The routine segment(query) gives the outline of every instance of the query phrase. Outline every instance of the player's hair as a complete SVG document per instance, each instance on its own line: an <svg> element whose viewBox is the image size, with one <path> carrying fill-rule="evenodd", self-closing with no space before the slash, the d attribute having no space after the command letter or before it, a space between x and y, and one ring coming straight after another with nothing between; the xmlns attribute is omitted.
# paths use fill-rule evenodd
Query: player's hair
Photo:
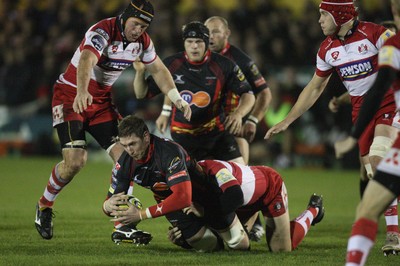
<svg viewBox="0 0 400 266"><path fill-rule="evenodd" d="M392 28L396 30L394 31L397 32L398 30L398 28L395 22L391 20L386 20L388 21L384 21L379 24L381 25L388 29Z"/></svg>
<svg viewBox="0 0 400 266"><path fill-rule="evenodd" d="M211 16L213 17L209 17L204 23L205 25L210 22L214 20L219 20L223 25L226 29L229 29L229 25L227 20L224 18L220 16Z"/></svg>
<svg viewBox="0 0 400 266"><path fill-rule="evenodd" d="M140 138L144 137L145 132L149 132L149 130L143 119L137 117L133 115L129 115L127 116L121 120L118 126L118 137L128 137L134 135L135 135Z"/></svg>

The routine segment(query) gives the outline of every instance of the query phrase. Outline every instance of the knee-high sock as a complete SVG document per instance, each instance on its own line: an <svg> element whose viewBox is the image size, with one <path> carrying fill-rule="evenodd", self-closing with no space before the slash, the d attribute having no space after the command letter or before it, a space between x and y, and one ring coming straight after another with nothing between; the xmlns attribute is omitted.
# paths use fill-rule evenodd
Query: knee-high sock
<svg viewBox="0 0 400 266"><path fill-rule="evenodd" d="M304 238L306 235L310 227L313 220L316 216L318 213L318 209L313 207L311 207L306 210L299 216L297 218L290 222L290 225L292 249L293 250L297 247Z"/></svg>
<svg viewBox="0 0 400 266"><path fill-rule="evenodd" d="M351 235L348 241L346 261L346 266L353 266L364 265L368 256L370 250L374 244L378 228L378 224L376 222L363 218L361 218L355 222L352 228Z"/></svg>
<svg viewBox="0 0 400 266"><path fill-rule="evenodd" d="M59 193L70 181L67 181L61 178L60 175L57 170L58 168L59 163L55 165L52 171L48 182L43 194L39 200L40 206L52 207L56 198Z"/></svg>
<svg viewBox="0 0 400 266"><path fill-rule="evenodd" d="M396 197L395 199L392 203L384 213L386 224L386 232L395 232L399 233L398 224L398 200Z"/></svg>

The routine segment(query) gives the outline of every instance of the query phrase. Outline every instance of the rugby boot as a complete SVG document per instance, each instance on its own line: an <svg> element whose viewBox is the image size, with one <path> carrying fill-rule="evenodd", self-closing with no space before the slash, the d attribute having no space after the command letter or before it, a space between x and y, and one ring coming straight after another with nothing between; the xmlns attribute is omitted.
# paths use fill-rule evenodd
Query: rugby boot
<svg viewBox="0 0 400 266"><path fill-rule="evenodd" d="M35 225L38 232L42 237L43 238L48 240L52 238L53 236L53 224L52 220L55 216L53 212L52 208L44 207L46 208L40 208L38 204L36 206L36 210Z"/></svg>
<svg viewBox="0 0 400 266"><path fill-rule="evenodd" d="M311 224L314 225L318 223L323 219L325 212L325 210L323 206L323 198L321 194L321 196L317 195L314 193L310 198L307 208L311 207L318 208L318 213L314 219L313 220Z"/></svg>
<svg viewBox="0 0 400 266"><path fill-rule="evenodd" d="M386 237L385 243L384 245L381 249L385 256L392 255L390 254L397 255L400 251L400 240L399 233L395 232L387 232Z"/></svg>
<svg viewBox="0 0 400 266"><path fill-rule="evenodd" d="M112 241L118 245L121 243L130 243L138 245L147 245L152 240L152 236L150 233L140 230L136 229L136 227L134 226L125 225L117 229L115 227L111 236Z"/></svg>

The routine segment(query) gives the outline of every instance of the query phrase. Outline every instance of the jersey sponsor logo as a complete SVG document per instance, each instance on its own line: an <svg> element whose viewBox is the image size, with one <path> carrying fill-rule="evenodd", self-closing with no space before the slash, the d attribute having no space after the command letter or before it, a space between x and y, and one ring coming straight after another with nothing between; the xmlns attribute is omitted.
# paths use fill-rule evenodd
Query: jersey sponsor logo
<svg viewBox="0 0 400 266"><path fill-rule="evenodd" d="M335 51L331 53L332 58L336 61L338 59L340 52L339 51Z"/></svg>
<svg viewBox="0 0 400 266"><path fill-rule="evenodd" d="M220 187L225 184L236 179L234 177L232 174L228 169L224 168L223 168L216 173L216 177L218 184Z"/></svg>
<svg viewBox="0 0 400 266"><path fill-rule="evenodd" d="M164 182L156 182L152 187L152 191L165 191L169 190L169 186Z"/></svg>
<svg viewBox="0 0 400 266"><path fill-rule="evenodd" d="M107 41L109 40L109 36L107 32L100 28L98 28L94 31L96 32L106 39Z"/></svg>
<svg viewBox="0 0 400 266"><path fill-rule="evenodd" d="M250 67L250 69L254 76L256 76L260 74L259 70L255 63L253 63Z"/></svg>
<svg viewBox="0 0 400 266"><path fill-rule="evenodd" d="M208 106L211 101L211 97L210 96L207 92L201 91L194 93L190 92L192 91L185 90L180 93L182 98L191 105L193 104L194 105L200 108L203 108Z"/></svg>
<svg viewBox="0 0 400 266"><path fill-rule="evenodd" d="M104 62L100 65L107 69L116 69L123 70L130 66L131 66L132 63L128 61L107 61L109 62Z"/></svg>
<svg viewBox="0 0 400 266"><path fill-rule="evenodd" d="M173 159L172 160L170 163L169 167L168 168L169 173L172 173L178 166L181 162L181 160L178 156Z"/></svg>
<svg viewBox="0 0 400 266"><path fill-rule="evenodd" d="M183 170L179 172L174 174L169 177L168 176L168 180L169 182L173 180L178 178L187 176L187 172L184 170Z"/></svg>
<svg viewBox="0 0 400 266"><path fill-rule="evenodd" d="M158 205L157 203L157 207L155 213L160 212L162 215L162 209L163 205L162 204Z"/></svg>
<svg viewBox="0 0 400 266"><path fill-rule="evenodd" d="M344 80L349 81L358 79L363 78L373 73L373 65L370 59L360 61L356 62L352 62L348 64L340 66L339 71L341 75Z"/></svg>
<svg viewBox="0 0 400 266"><path fill-rule="evenodd" d="M254 81L254 84L258 87L264 84L265 84L265 79L262 77L260 77L260 78Z"/></svg>
<svg viewBox="0 0 400 266"><path fill-rule="evenodd" d="M118 45L112 45L111 49L112 53L116 53L118 50Z"/></svg>
<svg viewBox="0 0 400 266"><path fill-rule="evenodd" d="M206 86L211 86L215 84L217 78L215 77L206 77Z"/></svg>
<svg viewBox="0 0 400 266"><path fill-rule="evenodd" d="M236 65L234 69L234 73L235 72L237 77L240 81L244 81L245 79L245 77L242 71L239 67L239 66Z"/></svg>
<svg viewBox="0 0 400 266"><path fill-rule="evenodd" d="M182 77L185 75L181 75L175 74L174 75L176 78L174 80L175 83L178 84L185 84L185 83L182 79Z"/></svg>
<svg viewBox="0 0 400 266"><path fill-rule="evenodd" d="M104 40L101 36L97 35L96 35L91 38L91 43L92 41L93 47L95 47L98 51L102 51L105 45Z"/></svg>
<svg viewBox="0 0 400 266"><path fill-rule="evenodd" d="M396 50L396 48L392 46L383 46L379 52L378 63L380 65L396 66L395 65L395 57L393 56Z"/></svg>
<svg viewBox="0 0 400 266"><path fill-rule="evenodd" d="M389 30L386 30L381 36L383 40L383 42L384 42L391 37L395 35L395 33Z"/></svg>
<svg viewBox="0 0 400 266"><path fill-rule="evenodd" d="M366 44L362 43L359 47L358 45L358 51L360 54L364 54L368 52L368 46Z"/></svg>

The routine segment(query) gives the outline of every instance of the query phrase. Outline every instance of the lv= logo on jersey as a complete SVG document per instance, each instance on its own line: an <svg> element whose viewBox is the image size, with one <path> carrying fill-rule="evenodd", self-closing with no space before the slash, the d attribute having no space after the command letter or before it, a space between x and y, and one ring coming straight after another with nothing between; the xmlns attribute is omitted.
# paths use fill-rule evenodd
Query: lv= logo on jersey
<svg viewBox="0 0 400 266"><path fill-rule="evenodd" d="M194 105L200 108L202 108L206 107L210 104L211 100L211 98L209 94L203 91L201 91L194 93L190 91L186 90L182 90L184 91L180 92L182 98L191 105L193 104Z"/></svg>

